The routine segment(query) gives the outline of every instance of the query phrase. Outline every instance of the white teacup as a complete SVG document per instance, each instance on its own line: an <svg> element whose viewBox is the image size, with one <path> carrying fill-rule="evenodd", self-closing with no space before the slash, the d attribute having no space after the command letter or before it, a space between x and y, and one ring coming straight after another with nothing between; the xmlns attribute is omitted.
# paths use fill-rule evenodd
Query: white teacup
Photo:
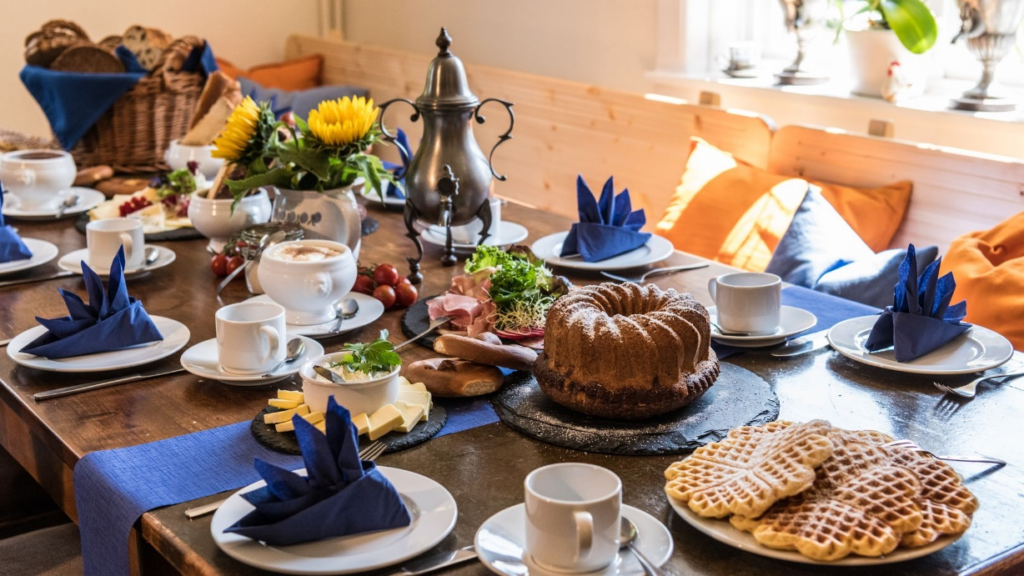
<svg viewBox="0 0 1024 576"><path fill-rule="evenodd" d="M125 270L131 270L142 266L144 262L145 242L142 220L123 218L114 218L90 222L86 228L89 266L98 272L103 273L108 272L119 248L124 247L125 257Z"/></svg>
<svg viewBox="0 0 1024 576"><path fill-rule="evenodd" d="M342 243L326 240L301 240L276 244L262 253L258 269L259 282L266 295L286 309L287 323L294 325L313 325L335 320L337 316L333 305L352 289L357 275L356 263L351 250ZM307 248L324 248L336 253L328 258L306 261L296 259L294 254Z"/></svg>
<svg viewBox="0 0 1024 576"><path fill-rule="evenodd" d="M542 467L531 472L525 480L526 550L534 562L544 568L554 571L581 573L595 571L610 565L618 555L619 545L622 483L616 474L602 467L580 463L562 463Z"/></svg>
<svg viewBox="0 0 1024 576"><path fill-rule="evenodd" d="M452 226L452 238L454 243L463 244L477 244L480 240L480 234L483 229L483 221L476 217L474 220L467 224L459 226ZM491 209L491 223L488 240L496 236L500 229L501 217L501 200L497 198L491 197L490 201Z"/></svg>
<svg viewBox="0 0 1024 576"><path fill-rule="evenodd" d="M39 149L15 151L4 154L0 160L0 183L18 199L18 207L24 210L43 210L56 208L59 193L71 187L77 174L76 164L70 154L60 150Z"/></svg>
<svg viewBox="0 0 1024 576"><path fill-rule="evenodd" d="M717 308L717 323L724 331L742 332L754 335L764 335L776 333L780 323L781 291L782 282L779 276L768 273L733 273L723 275L709 281L708 289Z"/></svg>
<svg viewBox="0 0 1024 576"><path fill-rule="evenodd" d="M267 302L242 302L220 308L215 315L218 352L220 365L224 371L241 375L257 374L269 371L282 362L286 356L286 340L285 309L278 304Z"/></svg>

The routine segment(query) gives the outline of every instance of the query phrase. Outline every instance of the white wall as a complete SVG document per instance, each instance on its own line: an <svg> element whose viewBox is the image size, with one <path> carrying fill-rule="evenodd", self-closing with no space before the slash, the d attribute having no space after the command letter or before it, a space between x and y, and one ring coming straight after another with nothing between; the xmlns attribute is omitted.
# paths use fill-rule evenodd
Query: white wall
<svg viewBox="0 0 1024 576"><path fill-rule="evenodd" d="M319 25L319 2L315 0L3 0L0 21L0 126L32 134L45 135L50 132L45 117L17 77L23 64L24 38L49 19L71 20L83 27L93 40L123 32L129 25L138 24L160 28L175 36L193 34L207 39L217 55L243 67L282 60L285 40L292 33L318 34Z"/></svg>

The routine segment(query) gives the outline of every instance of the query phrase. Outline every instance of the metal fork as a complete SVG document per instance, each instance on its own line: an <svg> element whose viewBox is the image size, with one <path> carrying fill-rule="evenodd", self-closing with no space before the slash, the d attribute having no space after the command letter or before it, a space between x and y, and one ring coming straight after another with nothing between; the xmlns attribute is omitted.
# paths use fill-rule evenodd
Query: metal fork
<svg viewBox="0 0 1024 576"><path fill-rule="evenodd" d="M185 514L190 520L207 515L216 511L228 499L223 499L212 503L192 508L186 510ZM359 455L361 460L372 462L380 456L387 450L387 446L381 441L376 441L360 451Z"/></svg>
<svg viewBox="0 0 1024 576"><path fill-rule="evenodd" d="M933 385L940 390L948 394L952 394L966 398L971 398L975 397L978 384L984 381L994 379L1000 379L1004 382L1017 377L1024 376L1024 368L1018 368L1017 370L1008 372L990 375L983 375L977 378L965 385L957 387L952 387L933 381Z"/></svg>
<svg viewBox="0 0 1024 576"><path fill-rule="evenodd" d="M699 263L695 264L658 268L649 271L638 277L627 277L614 274L601 270L601 274L608 278L622 282L629 282L640 283L644 282L647 277L654 275L671 273L697 269L708 267L710 263Z"/></svg>
<svg viewBox="0 0 1024 576"><path fill-rule="evenodd" d="M943 456L937 455L920 447L916 442L908 439L898 440L885 444L884 447L903 448L923 453L939 460L961 462L986 463L1001 466L1005 466L1006 462L1002 460L990 457L949 455Z"/></svg>

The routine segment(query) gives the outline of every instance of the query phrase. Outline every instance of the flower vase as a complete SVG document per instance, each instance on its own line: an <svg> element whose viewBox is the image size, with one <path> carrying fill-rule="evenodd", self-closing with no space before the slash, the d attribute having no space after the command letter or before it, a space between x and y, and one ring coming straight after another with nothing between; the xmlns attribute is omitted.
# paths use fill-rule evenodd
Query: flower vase
<svg viewBox="0 0 1024 576"><path fill-rule="evenodd" d="M277 188L278 194L274 201L273 220L286 223L299 225L304 232L303 239L322 239L336 241L346 245L352 250L354 257L358 260L361 241L361 220L353 189L359 182L350 186L319 192Z"/></svg>

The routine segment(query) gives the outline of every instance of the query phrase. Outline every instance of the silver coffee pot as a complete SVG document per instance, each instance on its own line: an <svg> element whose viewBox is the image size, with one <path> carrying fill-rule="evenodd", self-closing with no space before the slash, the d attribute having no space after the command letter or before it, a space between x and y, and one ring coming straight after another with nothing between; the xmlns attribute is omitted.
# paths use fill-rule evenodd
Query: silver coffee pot
<svg viewBox="0 0 1024 576"><path fill-rule="evenodd" d="M445 227L447 234L446 250L441 262L448 266L457 261L452 247L451 227L468 224L478 218L482 221L481 244L489 234L491 218L489 198L494 178L502 182L507 178L496 173L491 162L495 148L510 138L514 123L513 104L496 98L481 100L470 90L462 61L450 52L451 38L443 27L436 41L439 52L429 66L423 93L413 102L404 98L396 98L381 105L381 120L389 106L397 102L407 103L414 108L413 123L422 117L423 135L405 177L406 190L405 221L409 237L416 244L418 257L409 259L411 271L409 278L413 283L420 281L419 262L422 258L422 245L414 225L417 221ZM499 139L488 156L484 155L473 134L472 122L483 123L486 118L480 114L481 108L490 101L504 105L510 116L509 128ZM394 142L394 135L383 128L385 138Z"/></svg>

